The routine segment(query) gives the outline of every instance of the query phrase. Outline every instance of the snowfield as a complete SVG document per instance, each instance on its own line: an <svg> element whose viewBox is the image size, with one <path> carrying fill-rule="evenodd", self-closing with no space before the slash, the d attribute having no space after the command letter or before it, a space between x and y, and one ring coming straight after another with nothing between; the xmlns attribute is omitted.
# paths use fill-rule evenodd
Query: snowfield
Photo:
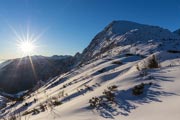
<svg viewBox="0 0 180 120"><path fill-rule="evenodd" d="M93 59L78 65L77 67L68 72L55 77L50 80L37 90L24 96L24 100L15 102L13 101L7 103L6 107L2 108L0 113L1 119L7 119L17 115L17 119L26 120L104 120L153 120L179 120L180 116L180 61L180 37L176 34L162 28L143 25L120 21L119 23L111 24L102 32L94 40L86 50L82 54L82 60L83 58L93 54ZM101 50L111 44L112 40L115 46L112 47L103 52ZM95 107L89 104L96 98L96 103ZM105 41L104 35L110 37L111 41ZM94 54L99 53L98 56ZM101 35L103 36L101 40Z"/></svg>
<svg viewBox="0 0 180 120"><path fill-rule="evenodd" d="M180 116L179 114L180 108L180 83L179 79L180 61L179 59L175 59L162 62L160 68L154 69L145 70L146 75L142 75L142 71L138 71L136 68L137 63L140 63L142 58L136 55L134 56L116 56L110 59L108 58L101 59L78 69L70 72L66 74L60 76L51 82L45 85L37 91L31 94L31 98L26 98L22 103L20 102L17 103L15 109L13 106L10 110L16 112L21 112L22 114L26 111L36 108L41 104L49 104L45 102L52 97L56 96L60 96L57 100L62 101L62 105L57 106L52 108L48 107L47 110L36 115L32 115L30 114L22 117L22 119L39 120L48 120L52 119L63 120L69 120L73 119L84 120L102 120L106 119L127 120L133 119L134 120L148 120L152 119L159 120L157 119L170 120L168 119L178 120ZM89 99L96 96L102 96L103 91L109 86L117 84L118 88L115 99L116 103L110 104L101 108L96 109L91 109L89 106ZM146 92L139 96L132 95L132 88L136 85L142 83L150 83L150 82L154 83L144 91ZM113 64L114 61L121 61L122 65ZM106 69L103 73L99 73L98 71L105 68ZM90 86L93 90L86 90L86 86ZM24 103L30 103L28 107L24 107ZM33 102L33 98L37 98L37 102ZM67 87L63 88L63 85L67 85ZM9 113L8 109L6 112Z"/></svg>

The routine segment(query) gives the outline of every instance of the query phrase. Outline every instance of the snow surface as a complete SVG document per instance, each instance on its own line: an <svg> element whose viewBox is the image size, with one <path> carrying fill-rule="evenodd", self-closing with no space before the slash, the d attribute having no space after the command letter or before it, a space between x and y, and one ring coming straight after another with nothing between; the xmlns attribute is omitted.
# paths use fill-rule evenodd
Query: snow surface
<svg viewBox="0 0 180 120"><path fill-rule="evenodd" d="M23 103L17 103L16 108L11 108L12 111L17 112L17 111L22 113L32 109L43 103L51 97L56 96L63 91L69 95L64 97L58 99L64 103L59 106L52 109L49 108L48 110L37 115L31 115L23 116L24 119L35 120L48 120L52 119L63 120L70 120L74 119L83 120L95 120L93 119L102 120L106 119L127 120L144 120L144 119L148 120L152 119L159 120L159 119L168 120L172 119L174 120L178 120L180 116L179 112L180 110L180 86L179 88L180 83L179 79L180 79L179 73L180 67L180 59L179 61L180 54L178 54L178 58L165 60L166 61L161 60L161 68L155 69L149 69L146 76L141 76L141 72L136 69L136 64L142 62L142 58L139 56L126 56L124 55L120 56L116 56L110 59L106 58L98 60L81 68L60 76L53 80L49 83L41 88L36 92L32 93L31 97L26 99ZM117 105L113 104L111 108L104 108L99 110L93 109L89 109L89 99L95 96L101 96L104 89L112 85L118 85L118 90L116 99L117 101ZM142 82L147 83L152 82L153 84L143 95L137 97L132 95L131 91L132 87ZM93 89L93 91L87 91L77 92L81 89L85 89L85 85L91 86ZM24 102L31 103L25 110L23 108ZM121 65L111 64L115 61L120 61L124 64ZM106 69L104 73L99 73L98 71L105 68ZM37 103L32 102L34 98L38 99ZM61 87L66 84L68 85L65 89ZM170 54L169 56L174 56Z"/></svg>

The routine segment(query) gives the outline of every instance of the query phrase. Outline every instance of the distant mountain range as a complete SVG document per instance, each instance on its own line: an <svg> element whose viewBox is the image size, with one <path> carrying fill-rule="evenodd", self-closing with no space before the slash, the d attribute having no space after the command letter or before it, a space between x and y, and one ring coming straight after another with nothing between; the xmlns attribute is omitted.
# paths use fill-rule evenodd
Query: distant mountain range
<svg viewBox="0 0 180 120"><path fill-rule="evenodd" d="M1 90L2 90L9 93L16 93L21 91L30 89L34 86L36 85L37 81L41 80L46 81L50 78L56 76L60 74L68 71L73 68L75 59L71 56L54 56L50 57L38 56L30 56L32 57L27 57L10 60L9 60L5 62L0 65L0 86Z"/></svg>

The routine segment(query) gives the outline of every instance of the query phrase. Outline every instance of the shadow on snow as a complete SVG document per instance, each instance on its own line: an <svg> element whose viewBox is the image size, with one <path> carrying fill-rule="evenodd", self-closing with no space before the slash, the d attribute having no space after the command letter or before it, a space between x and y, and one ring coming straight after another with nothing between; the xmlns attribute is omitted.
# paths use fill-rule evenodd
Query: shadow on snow
<svg viewBox="0 0 180 120"><path fill-rule="evenodd" d="M169 92L163 91L162 87L158 84L153 83L155 84L151 84L153 85L146 84L142 95L136 96L135 97L132 93L132 88L126 90L118 91L115 94L115 102L106 102L102 103L102 105L96 108L97 112L103 117L105 118L109 118L114 119L114 116L120 115L127 116L131 113L131 111L135 109L140 105L147 104L153 102L162 102L162 99L161 101L160 97L165 96L170 96L177 95L177 94ZM164 78L159 78L164 81L168 81L170 80L165 80L169 78L162 77Z"/></svg>

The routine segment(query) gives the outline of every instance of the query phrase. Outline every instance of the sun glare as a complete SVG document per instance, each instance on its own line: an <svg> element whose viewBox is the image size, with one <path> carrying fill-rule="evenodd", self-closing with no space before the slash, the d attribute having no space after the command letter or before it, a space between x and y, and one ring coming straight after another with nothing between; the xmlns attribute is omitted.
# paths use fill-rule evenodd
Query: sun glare
<svg viewBox="0 0 180 120"><path fill-rule="evenodd" d="M19 45L18 45L20 49L23 53L27 55L27 54L31 54L34 50L35 49L35 45L30 41L21 41L23 42L19 43Z"/></svg>
<svg viewBox="0 0 180 120"><path fill-rule="evenodd" d="M18 51L22 53L22 55L21 53L22 57L27 56L31 56L35 54L37 54L38 50L40 47L38 42L37 42L43 34L44 34L45 30L40 33L36 34L38 33L32 33L30 30L30 28L28 24L27 26L27 30L26 30L20 34L21 33L16 31L18 30L14 29L10 24L9 26L15 35L16 38L15 38L17 49L18 47Z"/></svg>

